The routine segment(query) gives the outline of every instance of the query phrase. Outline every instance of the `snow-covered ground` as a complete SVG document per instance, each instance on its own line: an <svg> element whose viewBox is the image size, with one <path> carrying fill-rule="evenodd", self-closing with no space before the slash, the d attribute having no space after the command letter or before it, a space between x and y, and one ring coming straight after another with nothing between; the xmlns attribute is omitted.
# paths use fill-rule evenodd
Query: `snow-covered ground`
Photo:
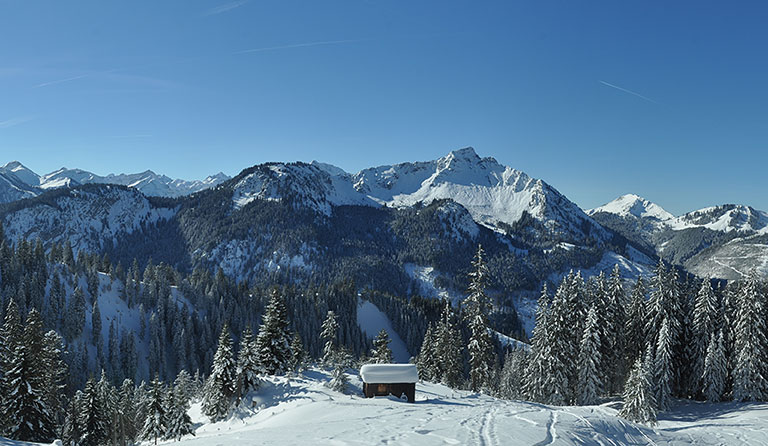
<svg viewBox="0 0 768 446"><path fill-rule="evenodd" d="M359 299L357 311L357 324L366 335L369 340L375 338L382 329L386 330L391 340L389 346L392 351L394 362L401 363L407 363L411 356L407 348L405 343L392 326L391 322L387 316L375 305L369 301Z"/></svg>
<svg viewBox="0 0 768 446"><path fill-rule="evenodd" d="M716 404L681 402L654 427L637 425L617 417L614 405L578 407L551 407L533 403L502 400L462 391L455 391L439 384L418 383L414 405L392 397L368 399L362 397L360 378L355 374L351 374L348 394L335 393L322 384L330 378L324 371L312 370L299 377L271 379L258 394L257 409L251 411L241 410L237 416L227 421L204 425L197 430L196 437L184 438L182 445L370 445L374 444L411 445L709 445L768 445L768 405L728 403ZM199 414L199 405L194 405L193 412L195 422L206 422Z"/></svg>
<svg viewBox="0 0 768 446"><path fill-rule="evenodd" d="M500 400L488 396L453 390L438 384L419 382L416 389L416 402L412 404L393 397L367 399L362 396L360 377L354 373L349 374L350 384L347 393L334 392L324 385L331 377L327 372L312 369L297 377L269 378L254 396L254 409L242 407L229 420L211 424L201 413L200 403L194 403L190 411L193 422L198 423L195 437L187 436L180 443L160 442L186 446L250 445L478 445L482 446L503 445L657 445L768 445L768 404L678 402L670 412L661 415L658 424L652 427L632 423L617 417L617 402L600 406L554 407L525 402ZM32 446L32 443L16 442L0 438L0 446Z"/></svg>

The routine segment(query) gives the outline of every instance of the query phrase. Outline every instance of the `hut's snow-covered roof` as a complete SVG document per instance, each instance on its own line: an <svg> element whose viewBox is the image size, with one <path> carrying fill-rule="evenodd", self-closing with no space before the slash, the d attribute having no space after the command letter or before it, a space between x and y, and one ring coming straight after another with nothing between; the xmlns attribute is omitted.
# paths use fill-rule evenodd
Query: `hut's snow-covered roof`
<svg viewBox="0 0 768 446"><path fill-rule="evenodd" d="M415 383L419 380L416 365L412 364L365 364L360 370L361 377L365 383L379 383L383 384L406 383Z"/></svg>

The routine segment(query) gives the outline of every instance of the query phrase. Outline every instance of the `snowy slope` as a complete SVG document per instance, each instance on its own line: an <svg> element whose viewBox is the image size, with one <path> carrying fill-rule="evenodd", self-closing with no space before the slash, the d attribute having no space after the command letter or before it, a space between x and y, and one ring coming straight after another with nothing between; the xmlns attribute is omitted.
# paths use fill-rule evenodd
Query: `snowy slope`
<svg viewBox="0 0 768 446"><path fill-rule="evenodd" d="M626 194L600 207L588 210L586 214L591 215L601 212L615 214L621 216L632 216L640 218L652 218L661 221L666 221L675 217L660 206L634 194Z"/></svg>
<svg viewBox="0 0 768 446"><path fill-rule="evenodd" d="M77 189L69 191L49 201L41 201L6 214L2 221L6 236L11 240L17 241L24 237L29 240L40 239L46 243L70 241L75 252L84 249L91 252L98 252L107 242L111 242L121 233L130 233L140 228L142 224L152 223L170 218L176 213L175 209L153 207L145 196L137 191L113 186L105 186L97 189Z"/></svg>
<svg viewBox="0 0 768 446"><path fill-rule="evenodd" d="M255 395L256 410L241 409L235 418L212 424L199 415L199 404L192 407L193 421L204 423L196 432L196 437L187 436L179 444L204 446L231 444L258 445L359 445L381 444L404 445L667 445L768 445L768 405L728 403L717 404L683 403L661 417L658 425L652 428L618 418L614 405L575 407L554 407L524 402L500 400L487 396L452 390L441 385L423 382L416 384L416 403L412 404L391 397L368 399L362 397L360 379L356 373L350 375L350 385L347 395L331 391L322 384L330 378L326 372L311 370L296 379L270 378L262 390Z"/></svg>
<svg viewBox="0 0 768 446"><path fill-rule="evenodd" d="M106 176L100 176L86 170L62 168L42 176L39 175L17 161L11 161L0 168L0 203L12 202L24 198L34 197L46 190L89 184L114 184L134 188L149 196L177 197L191 194L221 184L231 178L221 172L201 180L190 180L173 179L163 175L158 175L150 170L134 174L110 174Z"/></svg>
<svg viewBox="0 0 768 446"><path fill-rule="evenodd" d="M18 161L11 161L0 168L0 174L11 175L28 186L37 187L40 183L40 177L36 173L29 169Z"/></svg>
<svg viewBox="0 0 768 446"><path fill-rule="evenodd" d="M597 238L607 237L605 231L588 217L581 209L545 182L530 177L523 172L501 165L492 157L480 158L472 147L454 151L438 160L376 167L360 171L352 177L355 189L378 202L393 206L411 206L419 202L428 203L436 199L451 199L462 205L469 211L476 222L494 227L499 221L510 225L516 222L526 213L545 224L551 231L567 233L581 239L591 235ZM588 233L583 232L585 226L589 228Z"/></svg>
<svg viewBox="0 0 768 446"><path fill-rule="evenodd" d="M676 231L693 228L704 228L716 231L726 232L735 231L754 232L762 234L768 233L768 213L756 210L750 206L727 204L702 209L685 214L668 222L670 228Z"/></svg>
<svg viewBox="0 0 768 446"><path fill-rule="evenodd" d="M579 242L591 238L602 240L609 238L609 234L566 197L541 180L532 178L520 171L501 165L493 158L480 158L471 147L454 151L437 160L376 167L350 174L337 167L315 161L311 164L299 163L268 163L248 169L235 178L233 200L235 208L240 208L255 200L289 200L296 205L313 209L329 216L333 206L352 205L410 207L419 203L428 204L435 200L450 199L467 209L475 222L494 228L499 223L514 224L526 213L541 223L552 233L562 234Z"/></svg>
<svg viewBox="0 0 768 446"><path fill-rule="evenodd" d="M756 269L760 272L768 272L768 213L743 205L729 204L704 208L675 217L665 211L659 206L635 195L625 195L605 205L586 212L598 221L630 239L653 250L668 261L684 266L687 270L702 277L733 279L742 278L750 269Z"/></svg>
<svg viewBox="0 0 768 446"><path fill-rule="evenodd" d="M374 339L382 329L386 330L391 340L389 345L393 355L393 361L399 363L407 363L411 356L408 351L405 343L392 326L391 322L383 312L371 302L364 300L358 301L357 316L357 324L366 335L368 339Z"/></svg>
<svg viewBox="0 0 768 446"><path fill-rule="evenodd" d="M345 174L331 175L329 171L339 173L340 169L333 169L328 165L299 163L269 163L252 167L244 171L234 179L233 206L238 209L255 200L289 200L294 206L312 209L326 215L330 215L333 206L346 205L361 205L378 206L378 204L356 191Z"/></svg>

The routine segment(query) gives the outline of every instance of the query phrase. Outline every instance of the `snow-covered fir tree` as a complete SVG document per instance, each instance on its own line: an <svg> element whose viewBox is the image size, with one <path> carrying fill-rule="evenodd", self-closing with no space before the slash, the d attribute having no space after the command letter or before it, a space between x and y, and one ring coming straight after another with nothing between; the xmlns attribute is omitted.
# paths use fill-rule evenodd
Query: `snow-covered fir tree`
<svg viewBox="0 0 768 446"><path fill-rule="evenodd" d="M10 426L12 412L7 408L11 403L10 399L11 393L9 378L8 373L12 366L12 362L15 361L15 352L17 348L22 342L22 331L23 329L19 309L14 299L10 298L7 306L3 325L0 328L0 410L0 432L5 432Z"/></svg>
<svg viewBox="0 0 768 446"><path fill-rule="evenodd" d="M290 349L291 335L284 299L278 289L273 289L270 300L266 308L256 341L259 363L265 373L273 375L283 374L289 371L292 354Z"/></svg>
<svg viewBox="0 0 768 446"><path fill-rule="evenodd" d="M439 375L439 367L438 356L436 352L437 342L435 332L436 328L431 322L427 328L417 360L417 366L420 379L427 381L434 381Z"/></svg>
<svg viewBox="0 0 768 446"><path fill-rule="evenodd" d="M138 435L138 430L136 424L136 411L134 393L135 395L135 387L130 379L125 379L120 388L117 407L117 420L115 428L117 435L118 443L122 445L129 444L135 441Z"/></svg>
<svg viewBox="0 0 768 446"><path fill-rule="evenodd" d="M709 344L707 350L702 378L703 388L703 395L706 400L710 402L718 402L722 400L725 389L726 381L728 373L725 352L723 331L717 333L711 335Z"/></svg>
<svg viewBox="0 0 768 446"><path fill-rule="evenodd" d="M179 440L184 436L190 434L194 435L191 418L188 413L189 405L189 395L186 387L188 383L189 374L182 370L176 380L172 389L169 389L169 394L167 400L169 404L168 410L166 415L167 423L167 427L164 438L168 439Z"/></svg>
<svg viewBox="0 0 768 446"><path fill-rule="evenodd" d="M672 388L674 376L672 358L672 340L670 332L670 325L669 320L665 318L662 323L655 350L653 377L655 398L658 410L665 411L670 408L672 395Z"/></svg>
<svg viewBox="0 0 768 446"><path fill-rule="evenodd" d="M346 374L346 368L347 368L344 364L338 363L334 368L332 375L332 379L328 383L328 387L335 391L344 393L347 389L349 380Z"/></svg>
<svg viewBox="0 0 768 446"><path fill-rule="evenodd" d="M522 349L514 349L506 355L500 377L498 396L507 399L520 399L525 397L524 391L525 375L527 368L528 353Z"/></svg>
<svg viewBox="0 0 768 446"><path fill-rule="evenodd" d="M324 343L322 359L323 363L328 364L332 362L337 350L337 343L339 327L335 312L331 310L329 310L321 327L320 338Z"/></svg>
<svg viewBox="0 0 768 446"><path fill-rule="evenodd" d="M50 410L45 401L46 365L42 359L44 348L44 339L42 331L42 320L38 310L32 309L27 317L21 338L14 348L6 362L6 369L3 376L5 395L2 411L8 416L6 429L10 438L28 441L51 441L55 436L56 425Z"/></svg>
<svg viewBox="0 0 768 446"><path fill-rule="evenodd" d="M568 317L569 309L568 302L570 289L565 279L556 292L551 304L547 318L546 335L544 342L547 346L548 356L545 360L547 365L543 387L545 394L545 400L548 404L557 405L564 405L571 404L574 399L574 388L570 382L575 382L578 347L572 343L574 339Z"/></svg>
<svg viewBox="0 0 768 446"><path fill-rule="evenodd" d="M601 359L608 370L606 374L606 391L611 394L620 392L626 379L628 371L626 362L626 341L625 334L627 297L622 283L621 272L617 263L611 273L608 283L608 312L611 322L612 332L610 337L612 345L608 356Z"/></svg>
<svg viewBox="0 0 768 446"><path fill-rule="evenodd" d="M546 284L542 288L537 307L531 343L531 356L529 360L526 374L524 394L532 401L544 403L547 395L546 388L546 381L549 371L549 364L550 348L547 342L549 322L548 318L550 301Z"/></svg>
<svg viewBox="0 0 768 446"><path fill-rule="evenodd" d="M246 327L241 336L237 364L237 378L238 398L243 398L248 392L259 389L260 384L259 374L264 373L259 363L259 357L255 338L250 328Z"/></svg>
<svg viewBox="0 0 768 446"><path fill-rule="evenodd" d="M292 360L291 362L290 369L294 372L299 372L303 370L306 366L308 356L303 343L300 335L298 332L294 332L291 343Z"/></svg>
<svg viewBox="0 0 768 446"><path fill-rule="evenodd" d="M451 306L450 301L446 300L440 322L436 327L435 340L435 353L438 359L437 361L438 367L435 378L439 376L442 383L452 388L456 388L462 383L464 371L463 350L461 335L457 325L454 321L454 314Z"/></svg>
<svg viewBox="0 0 768 446"><path fill-rule="evenodd" d="M657 417L657 410L650 377L650 373L643 358L638 358L635 363L630 373L623 396L624 404L618 415L631 421L642 423L655 424Z"/></svg>
<svg viewBox="0 0 768 446"><path fill-rule="evenodd" d="M371 355L371 360L373 363L386 364L392 362L392 352L388 345L391 341L386 330L382 328L373 342L373 349Z"/></svg>
<svg viewBox="0 0 768 446"><path fill-rule="evenodd" d="M491 308L490 301L485 291L488 279L488 270L484 257L484 251L480 244L472 264L472 269L469 275L470 281L468 297L462 303L465 318L470 331L470 336L467 346L467 350L469 358L469 370L470 390L478 391L491 385L492 370L495 364L495 353L487 322L487 316Z"/></svg>
<svg viewBox="0 0 768 446"><path fill-rule="evenodd" d="M225 324L219 337L219 344L213 360L211 372L205 384L203 392L203 413L210 418L213 423L226 417L228 413L236 392L236 383L237 371L232 348L232 343L228 326Z"/></svg>
<svg viewBox="0 0 768 446"><path fill-rule="evenodd" d="M595 405L598 401L598 397L602 392L602 384L597 367L602 364L601 357L600 341L597 312L593 305L588 313L580 347L578 362L578 371L577 404L582 405Z"/></svg>
<svg viewBox="0 0 768 446"><path fill-rule="evenodd" d="M78 424L81 431L81 439L79 445L84 446L97 446L109 441L109 421L106 410L99 395L96 381L92 377L86 383L79 407L79 417Z"/></svg>
<svg viewBox="0 0 768 446"><path fill-rule="evenodd" d="M708 348L711 343L716 332L716 326L718 315L718 306L716 296L708 280L703 280L694 302L692 326L692 355L693 359L692 372L693 385L698 389L702 389L702 380L704 376L705 364L706 357L709 355Z"/></svg>
<svg viewBox="0 0 768 446"><path fill-rule="evenodd" d="M669 346L670 361L672 365L669 371L672 375L669 389L674 393L677 382L678 372L683 361L681 345L682 337L682 322L684 318L679 289L677 271L674 267L667 269L661 259L651 280L650 289L651 287L646 316L645 335L646 343L658 347L663 320L667 319L668 329L666 342ZM660 410L665 410L661 405ZM659 405L663 403L658 400Z"/></svg>
<svg viewBox="0 0 768 446"><path fill-rule="evenodd" d="M626 312L625 331L625 364L634 364L637 359L643 356L646 336L645 335L646 305L646 291L644 282L642 276L639 276L635 285L632 290L628 307Z"/></svg>
<svg viewBox="0 0 768 446"><path fill-rule="evenodd" d="M152 441L157 444L158 439L163 439L168 429L168 422L164 388L157 375L150 385L152 386L149 395L149 401L147 409L147 415L142 429L141 438L148 441Z"/></svg>
<svg viewBox="0 0 768 446"><path fill-rule="evenodd" d="M763 287L755 271L751 271L741 290L735 322L734 342L735 346L735 359L733 385L733 398L738 401L762 401L768 398L768 381L766 377L768 373L768 341L766 337L766 295L762 292Z"/></svg>
<svg viewBox="0 0 768 446"><path fill-rule="evenodd" d="M62 426L62 441L65 446L77 446L81 444L80 442L83 435L81 427L79 413L83 394L79 389L71 399L67 407L63 425Z"/></svg>

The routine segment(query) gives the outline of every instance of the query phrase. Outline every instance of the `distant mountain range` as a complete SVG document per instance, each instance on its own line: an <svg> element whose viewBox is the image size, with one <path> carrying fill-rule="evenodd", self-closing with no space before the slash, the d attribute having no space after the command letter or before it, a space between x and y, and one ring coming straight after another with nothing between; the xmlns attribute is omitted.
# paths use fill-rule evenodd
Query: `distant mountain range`
<svg viewBox="0 0 768 446"><path fill-rule="evenodd" d="M763 274L768 273L768 214L745 205L728 204L701 209L675 217L656 204L635 195L624 195L605 205L586 212L602 225L619 233L631 240L655 251L658 255L675 264L681 265L691 272L701 277L713 277L729 279L738 279L746 275L752 268Z"/></svg>
<svg viewBox="0 0 768 446"><path fill-rule="evenodd" d="M115 184L134 188L149 196L177 197L194 193L217 185L231 178L221 172L201 180L190 181L170 178L164 175L159 175L150 170L134 174L110 174L106 176L100 176L84 170L63 168L41 176L17 161L11 161L0 168L0 203L37 196L47 190L65 187L69 188L87 184Z"/></svg>
<svg viewBox="0 0 768 446"><path fill-rule="evenodd" d="M474 246L480 242L489 249L491 263L501 277L497 286L504 292L527 290L533 294L543 281L556 279L570 268L580 268L589 276L619 264L628 279L651 271L659 256L700 276L735 279L753 267L768 272L768 215L747 206L727 205L708 208L675 217L657 205L634 195L625 195L601 207L584 211L547 183L468 149L455 150L436 160L374 167L353 174L322 162L267 163L249 167L232 179L221 173L199 181L176 180L151 172L101 176L77 169L61 169L41 177L16 161L0 167L0 203L0 216L9 238L40 238L46 243L70 241L76 249L109 252L120 260L162 260L186 270L198 266L221 268L230 275L251 280L265 273L328 277L353 276L357 281L376 280L400 292L414 286L442 295L449 287L461 292L463 274Z"/></svg>

